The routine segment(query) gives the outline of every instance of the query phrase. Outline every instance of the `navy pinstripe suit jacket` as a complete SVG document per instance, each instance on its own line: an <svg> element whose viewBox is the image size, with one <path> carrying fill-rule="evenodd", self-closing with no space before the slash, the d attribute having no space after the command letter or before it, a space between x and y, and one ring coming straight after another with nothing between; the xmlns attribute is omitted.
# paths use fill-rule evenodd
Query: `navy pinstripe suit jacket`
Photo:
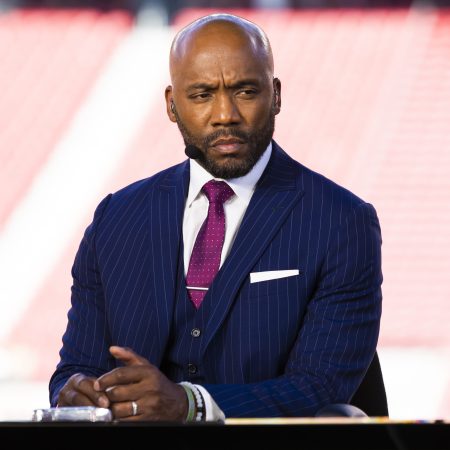
<svg viewBox="0 0 450 450"><path fill-rule="evenodd" d="M381 237L379 223L374 208L340 186L294 161L274 141L271 159L256 188L232 248L198 312L205 326L200 337L199 363L202 369L204 385L228 417L247 416L309 416L330 402L348 402L360 383L374 355L378 338L381 313ZM107 348L112 344L130 347L157 366L162 364L170 335L176 295L177 263L182 241L182 219L189 181L189 162L186 161L108 196L100 203L80 245L73 267L72 305L60 355L61 359L50 381L50 403L55 404L59 390L71 375L78 372L97 377L116 366ZM300 275L255 283L249 281L250 272L297 269Z"/></svg>

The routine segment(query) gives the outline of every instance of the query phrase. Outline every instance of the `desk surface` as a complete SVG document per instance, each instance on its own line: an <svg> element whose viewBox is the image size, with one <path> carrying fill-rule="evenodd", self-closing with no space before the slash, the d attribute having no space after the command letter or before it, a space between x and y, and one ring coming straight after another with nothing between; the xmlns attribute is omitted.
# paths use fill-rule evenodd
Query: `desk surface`
<svg viewBox="0 0 450 450"><path fill-rule="evenodd" d="M407 421L390 421L386 419L303 419L228 419L225 424L206 423L192 424L141 422L132 423L128 422L93 423L67 422L40 423L34 422L0 422L0 448L51 449L78 450L92 448L112 449L119 448L129 449L140 448L151 449L156 447L171 450L216 450L220 449L235 450L321 449L370 450L450 450L450 422Z"/></svg>

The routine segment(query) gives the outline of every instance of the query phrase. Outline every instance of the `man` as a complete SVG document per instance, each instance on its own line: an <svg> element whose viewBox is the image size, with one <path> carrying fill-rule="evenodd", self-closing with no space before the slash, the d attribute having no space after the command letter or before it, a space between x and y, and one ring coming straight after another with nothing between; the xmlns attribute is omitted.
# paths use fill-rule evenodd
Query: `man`
<svg viewBox="0 0 450 450"><path fill-rule="evenodd" d="M234 15L218 14L200 18L180 31L172 44L170 55L171 84L165 91L168 118L179 126L190 159L108 196L100 203L82 241L73 266L72 304L57 368L50 381L51 405L91 405L110 408L116 420L222 420L226 417L313 416L324 404L349 402L375 354L381 314L381 236L374 208L343 188L294 161L272 140L275 118L281 107L281 83L273 74L273 58L268 38L258 26Z"/></svg>

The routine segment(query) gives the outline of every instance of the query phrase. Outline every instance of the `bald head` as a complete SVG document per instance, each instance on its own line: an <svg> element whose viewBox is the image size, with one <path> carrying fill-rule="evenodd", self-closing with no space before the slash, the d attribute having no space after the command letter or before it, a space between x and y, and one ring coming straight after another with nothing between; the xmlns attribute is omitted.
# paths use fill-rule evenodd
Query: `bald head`
<svg viewBox="0 0 450 450"><path fill-rule="evenodd" d="M170 53L170 73L173 81L177 74L179 68L186 59L194 57L201 51L208 48L212 51L219 52L221 47L234 45L238 48L244 48L255 58L259 60L261 64L265 65L266 69L271 76L273 76L274 65L272 52L269 40L263 30L258 26L252 22L243 18L229 14L220 13L202 17L191 23L178 32L173 41Z"/></svg>

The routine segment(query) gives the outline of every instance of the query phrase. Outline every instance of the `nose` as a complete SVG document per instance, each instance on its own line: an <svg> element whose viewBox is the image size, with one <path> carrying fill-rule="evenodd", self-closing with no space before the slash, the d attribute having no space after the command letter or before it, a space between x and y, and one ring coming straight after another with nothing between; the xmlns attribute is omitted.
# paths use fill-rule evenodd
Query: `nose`
<svg viewBox="0 0 450 450"><path fill-rule="evenodd" d="M241 116L238 108L232 96L227 93L221 93L216 95L212 107L211 118L211 122L212 126L227 126L239 124L241 120Z"/></svg>

